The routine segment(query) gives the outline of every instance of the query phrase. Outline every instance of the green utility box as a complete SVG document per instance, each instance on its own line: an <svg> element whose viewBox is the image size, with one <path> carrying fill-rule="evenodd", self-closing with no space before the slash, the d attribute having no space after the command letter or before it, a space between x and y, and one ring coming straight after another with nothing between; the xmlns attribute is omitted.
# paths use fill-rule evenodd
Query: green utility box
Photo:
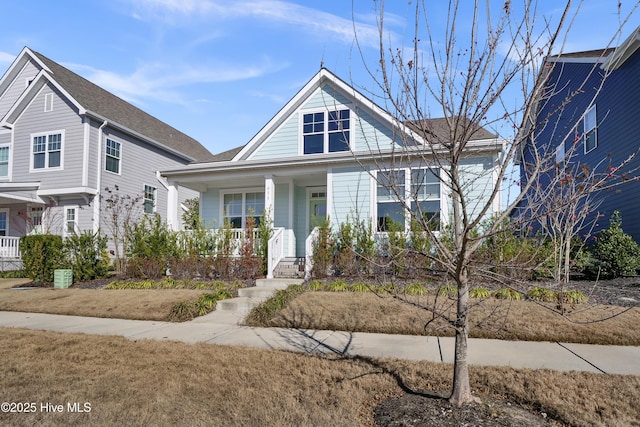
<svg viewBox="0 0 640 427"><path fill-rule="evenodd" d="M54 288L68 288L73 282L73 275L71 269L55 269L54 272Z"/></svg>

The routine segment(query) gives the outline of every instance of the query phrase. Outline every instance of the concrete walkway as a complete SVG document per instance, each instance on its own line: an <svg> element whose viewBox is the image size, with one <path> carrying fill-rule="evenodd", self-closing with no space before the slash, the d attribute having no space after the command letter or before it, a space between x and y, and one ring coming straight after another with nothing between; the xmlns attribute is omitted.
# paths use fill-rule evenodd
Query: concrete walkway
<svg viewBox="0 0 640 427"><path fill-rule="evenodd" d="M382 357L452 363L454 354L454 339L415 336L274 328L256 328L237 325L241 318L232 314L215 312L192 321L183 323L113 319L0 311L0 327L10 327L65 332L123 336L132 340L148 339L254 347L268 349L277 349L311 353L334 353L353 356ZM586 371L599 373L640 375L640 347L587 345L580 344L469 339L469 362L474 365L497 366L508 366L516 368L549 369L563 371Z"/></svg>

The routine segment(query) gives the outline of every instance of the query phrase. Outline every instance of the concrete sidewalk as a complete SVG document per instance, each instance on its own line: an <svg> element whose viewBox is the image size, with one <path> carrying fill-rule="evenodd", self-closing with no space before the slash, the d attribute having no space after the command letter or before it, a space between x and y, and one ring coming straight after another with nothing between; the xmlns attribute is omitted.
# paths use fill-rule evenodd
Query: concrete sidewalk
<svg viewBox="0 0 640 427"><path fill-rule="evenodd" d="M268 349L277 349L311 353L332 353L355 356L382 357L452 363L454 355L454 339L415 336L274 328L260 328L241 326L237 324L241 319L236 316L218 312L214 312L190 322L180 323L99 318L16 312L0 312L0 327L10 327L52 331L122 336L133 340L148 339L254 347ZM588 345L580 344L469 339L469 362L473 365L498 366L508 366L516 368L549 369L563 371L586 371L599 373L640 375L640 347Z"/></svg>

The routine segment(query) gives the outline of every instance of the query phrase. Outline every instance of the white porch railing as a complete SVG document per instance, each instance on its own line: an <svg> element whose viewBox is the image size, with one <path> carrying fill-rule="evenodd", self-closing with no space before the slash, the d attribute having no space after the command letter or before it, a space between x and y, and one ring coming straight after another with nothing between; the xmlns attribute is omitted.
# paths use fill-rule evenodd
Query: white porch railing
<svg viewBox="0 0 640 427"><path fill-rule="evenodd" d="M318 227L315 227L306 239L305 244L305 280L309 280L311 276L313 253L313 249L319 233Z"/></svg>
<svg viewBox="0 0 640 427"><path fill-rule="evenodd" d="M278 264L284 257L284 228L278 227L280 228L274 228L272 237L268 240L267 257L267 278L269 279L273 278L273 273L275 269Z"/></svg>
<svg viewBox="0 0 640 427"><path fill-rule="evenodd" d="M0 239L0 258L10 258L17 259L21 258L19 247L19 237L10 237L2 236Z"/></svg>

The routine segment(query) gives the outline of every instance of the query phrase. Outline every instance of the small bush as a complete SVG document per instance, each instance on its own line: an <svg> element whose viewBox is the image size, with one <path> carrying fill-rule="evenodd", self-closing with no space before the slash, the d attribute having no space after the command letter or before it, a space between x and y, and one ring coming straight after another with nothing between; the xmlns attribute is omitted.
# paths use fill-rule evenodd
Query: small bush
<svg viewBox="0 0 640 427"><path fill-rule="evenodd" d="M526 297L531 300L535 301L544 302L554 302L557 300L557 296L556 292L546 288L542 287L533 287L526 293Z"/></svg>
<svg viewBox="0 0 640 427"><path fill-rule="evenodd" d="M406 286L404 290L407 295L418 296L422 296L428 294L428 289L422 284L418 283L414 283Z"/></svg>
<svg viewBox="0 0 640 427"><path fill-rule="evenodd" d="M187 321L197 317L198 311L196 305L191 302L187 301L183 301L175 304L172 309L169 315L169 321Z"/></svg>
<svg viewBox="0 0 640 427"><path fill-rule="evenodd" d="M271 297L259 305L253 308L245 320L245 323L249 325L267 325L272 318L280 311L288 305L295 297L304 292L304 287L300 285L290 285L287 289L279 290Z"/></svg>
<svg viewBox="0 0 640 427"><path fill-rule="evenodd" d="M94 232L87 230L79 234L73 234L65 239L63 246L65 261L73 270L73 281L86 281L106 277L110 261L107 252L107 237L100 234L100 232Z"/></svg>
<svg viewBox="0 0 640 427"><path fill-rule="evenodd" d="M630 235L626 234L622 229L622 222L619 211L615 211L610 220L609 228L601 231L593 248L592 253L594 260L591 265L587 269L587 274L591 276L597 276L599 271L601 277L608 278L613 278L630 275L635 275L637 270L640 265L640 248Z"/></svg>
<svg viewBox="0 0 640 427"><path fill-rule="evenodd" d="M562 291L557 293L557 298L559 302L571 304L577 304L587 302L588 298L583 292L575 290L568 290Z"/></svg>
<svg viewBox="0 0 640 427"><path fill-rule="evenodd" d="M491 293L487 288L480 286L476 287L470 288L469 295L472 298L480 299L483 299L487 298L491 296Z"/></svg>
<svg viewBox="0 0 640 427"><path fill-rule="evenodd" d="M27 235L20 238L19 246L26 275L32 280L40 282L52 282L54 279L54 270L61 267L63 262L63 242L61 236L53 235Z"/></svg>
<svg viewBox="0 0 640 427"><path fill-rule="evenodd" d="M386 283L384 284L378 285L373 288L374 292L381 295L392 294L397 292L397 286L391 283Z"/></svg>
<svg viewBox="0 0 640 427"><path fill-rule="evenodd" d="M320 291L324 290L324 285L321 281L317 280L312 280L307 286L307 290L312 291Z"/></svg>
<svg viewBox="0 0 640 427"><path fill-rule="evenodd" d="M511 288L504 288L502 289L496 290L494 293L494 297L497 299L502 299L518 301L522 299L520 293Z"/></svg>
<svg viewBox="0 0 640 427"><path fill-rule="evenodd" d="M337 280L330 283L326 286L326 290L332 292L344 292L349 291L347 283L341 280Z"/></svg>
<svg viewBox="0 0 640 427"><path fill-rule="evenodd" d="M349 287L349 291L354 292L360 292L362 293L367 292L370 290L370 286L363 282L358 282L351 284Z"/></svg>
<svg viewBox="0 0 640 427"><path fill-rule="evenodd" d="M442 286L438 288L438 293L441 297L442 296L450 298L454 298L457 297L458 293L457 287L454 285L449 285L445 286Z"/></svg>

